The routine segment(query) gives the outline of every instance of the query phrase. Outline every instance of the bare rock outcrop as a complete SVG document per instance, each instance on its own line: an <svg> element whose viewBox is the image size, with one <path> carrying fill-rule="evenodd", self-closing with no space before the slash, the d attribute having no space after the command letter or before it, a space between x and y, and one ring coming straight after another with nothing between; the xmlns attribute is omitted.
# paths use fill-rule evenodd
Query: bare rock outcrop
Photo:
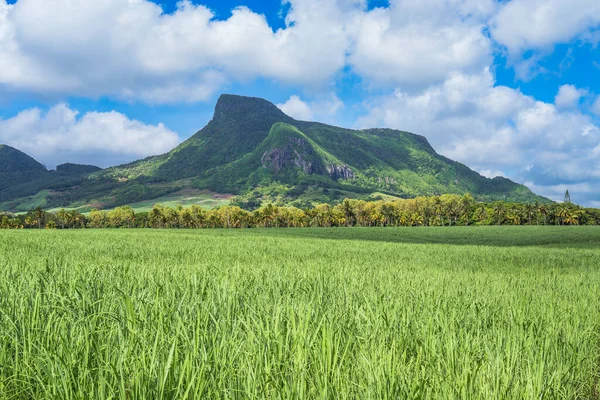
<svg viewBox="0 0 600 400"><path fill-rule="evenodd" d="M287 143L283 146L276 147L264 153L261 158L261 162L263 166L277 172L290 168L294 168L302 170L306 174L329 175L332 179L337 180L341 179L346 180L355 178L354 172L346 165L342 165L330 163L326 165L319 158L314 156L315 152L314 148L304 138L294 137L289 137Z"/></svg>

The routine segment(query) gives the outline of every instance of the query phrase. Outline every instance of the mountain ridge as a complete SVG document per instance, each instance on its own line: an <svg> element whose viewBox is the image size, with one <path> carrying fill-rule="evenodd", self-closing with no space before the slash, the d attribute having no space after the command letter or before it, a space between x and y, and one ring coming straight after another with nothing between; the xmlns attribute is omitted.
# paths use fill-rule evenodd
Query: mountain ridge
<svg viewBox="0 0 600 400"><path fill-rule="evenodd" d="M380 193L403 198L448 193L459 194L470 193L478 200L536 201L549 202L549 200L536 195L524 186L503 178L486 178L462 164L439 155L424 136L403 131L384 128L354 130L315 122L294 120L269 101L260 98L223 94L217 100L213 117L206 126L169 152L105 169L64 167L62 171L71 170L70 181L55 182L52 193L45 197L48 206L66 206L92 204L109 207L145 200L150 200L186 189L210 190L216 193L232 193L244 202L252 198L304 206L320 202L335 203L345 197L360 198ZM0 195L0 209L7 200L15 201L19 191L14 189L10 197ZM35 187L27 192L30 197Z"/></svg>

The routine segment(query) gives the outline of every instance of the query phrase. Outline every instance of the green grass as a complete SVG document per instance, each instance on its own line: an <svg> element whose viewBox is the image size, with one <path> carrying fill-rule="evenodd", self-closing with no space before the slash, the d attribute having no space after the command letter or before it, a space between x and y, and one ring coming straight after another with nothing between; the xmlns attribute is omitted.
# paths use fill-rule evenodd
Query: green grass
<svg viewBox="0 0 600 400"><path fill-rule="evenodd" d="M39 206L43 208L46 206L47 202L46 197L51 194L51 190L42 190L36 194L20 200L15 206L15 203L10 201L0 203L0 210L12 210L16 212L26 212Z"/></svg>
<svg viewBox="0 0 600 400"><path fill-rule="evenodd" d="M319 398L374 399L598 399L600 343L600 231L593 227L483 227L479 228L385 228L164 231L157 230L69 231L0 231L0 398L106 399Z"/></svg>

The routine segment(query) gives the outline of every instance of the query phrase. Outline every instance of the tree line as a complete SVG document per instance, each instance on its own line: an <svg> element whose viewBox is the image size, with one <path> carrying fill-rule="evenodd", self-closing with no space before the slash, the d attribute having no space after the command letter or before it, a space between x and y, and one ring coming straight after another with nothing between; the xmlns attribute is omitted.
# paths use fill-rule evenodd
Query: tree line
<svg viewBox="0 0 600 400"><path fill-rule="evenodd" d="M93 210L86 215L73 210L62 210L52 213L36 208L23 215L3 215L0 219L0 229L43 229L124 228L169 228L173 229L226 228L256 228L316 227L433 226L504 225L600 225L600 210L582 207L568 202L556 204L495 202L488 203L476 202L471 195L444 195L392 201L370 201L347 199L336 205L322 204L307 209L269 204L250 212L232 204L214 209L205 209L199 206L173 208L156 205L148 212L135 212L130 206L120 207L110 210Z"/></svg>

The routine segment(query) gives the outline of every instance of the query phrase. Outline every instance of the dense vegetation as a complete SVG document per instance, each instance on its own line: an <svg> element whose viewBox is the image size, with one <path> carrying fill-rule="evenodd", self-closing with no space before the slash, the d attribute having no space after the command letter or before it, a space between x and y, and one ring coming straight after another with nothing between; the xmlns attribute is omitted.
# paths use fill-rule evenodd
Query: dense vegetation
<svg viewBox="0 0 600 400"><path fill-rule="evenodd" d="M35 160L20 151L8 146L0 144L0 195L5 190L12 186L18 185L22 182L26 182L39 179L45 176L46 168Z"/></svg>
<svg viewBox="0 0 600 400"><path fill-rule="evenodd" d="M442 193L473 193L478 200L544 201L523 186L502 178L486 179L465 166L438 155L424 137L391 129L350 130L312 122L297 121L284 114L274 105L262 99L223 95L217 103L213 120L203 129L172 151L164 155L98 172L92 177L151 182L193 179L191 184L198 188L207 188L219 193L245 194L261 187L262 193L288 197L288 203L313 199L312 189L328 190L327 196L332 201L381 191L403 198Z"/></svg>
<svg viewBox="0 0 600 400"><path fill-rule="evenodd" d="M36 205L45 206L57 203L64 204L70 204L71 200L67 193L75 187L82 187L85 192L89 174L99 171L99 167L66 163L58 166L55 171L49 171L41 164L21 151L5 145L0 145L0 210L9 210L22 211L18 206L24 206L34 198L40 198ZM96 185L96 191L102 185Z"/></svg>
<svg viewBox="0 0 600 400"><path fill-rule="evenodd" d="M471 195L446 195L391 201L368 201L347 199L334 206L323 204L307 209L269 204L250 212L236 204L207 209L197 206L172 208L156 205L148 212L137 213L130 207L118 207L110 211L93 210L86 216L74 210L61 210L55 213L48 213L39 208L22 215L5 215L0 218L0 228L119 228L218 228L287 227L414 226L518 225L600 225L600 209L586 209L571 203L554 204L534 203L514 203L498 202L488 203L476 202Z"/></svg>
<svg viewBox="0 0 600 400"><path fill-rule="evenodd" d="M351 130L318 123L294 120L266 100L223 94L216 105L214 117L205 128L168 153L104 170L66 165L54 172L43 171L45 180L36 179L15 181L0 193L0 209L22 212L22 204L27 204L44 189L42 208L75 207L93 204L105 209L154 199L186 189L207 189L220 194L235 194L251 201L258 198L273 202L282 200L288 205L304 208L321 203L336 203L346 198L367 199L375 193L402 199L428 195L472 193L478 201L550 202L523 186L501 177L488 179L461 164L437 154L424 137L406 132L388 129ZM65 171L70 179L64 179Z"/></svg>
<svg viewBox="0 0 600 400"><path fill-rule="evenodd" d="M165 231L90 230L82 231L1 231L0 243L0 398L107 399L123 398L174 399L244 398L533 399L591 399L598 393L600 310L600 232L594 227L520 227L481 227L477 228L385 229L328 229Z"/></svg>

